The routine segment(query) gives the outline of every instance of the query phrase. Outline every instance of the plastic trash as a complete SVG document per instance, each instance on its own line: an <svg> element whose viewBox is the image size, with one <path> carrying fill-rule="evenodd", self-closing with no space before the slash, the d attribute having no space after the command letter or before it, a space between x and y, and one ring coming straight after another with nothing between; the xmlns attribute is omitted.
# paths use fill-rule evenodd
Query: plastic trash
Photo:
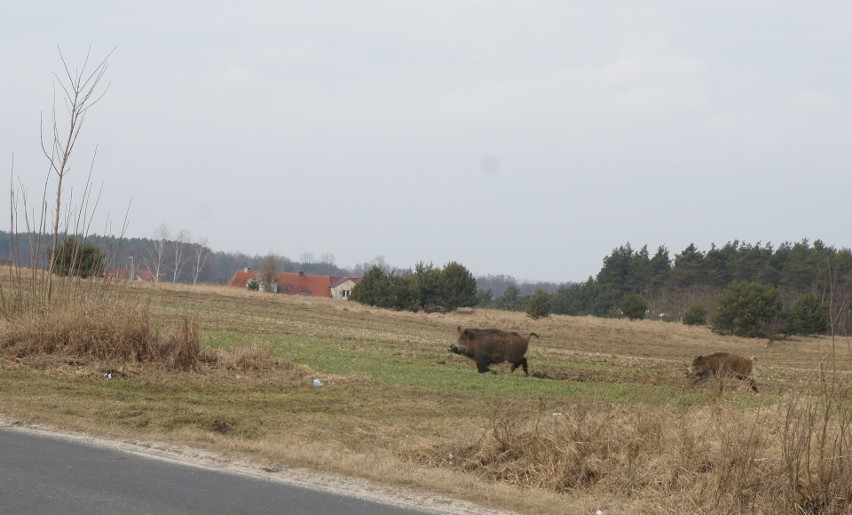
<svg viewBox="0 0 852 515"><path fill-rule="evenodd" d="M318 378L317 378L313 380L313 384L314 388L320 388L322 385L323 387L323 382Z"/></svg>

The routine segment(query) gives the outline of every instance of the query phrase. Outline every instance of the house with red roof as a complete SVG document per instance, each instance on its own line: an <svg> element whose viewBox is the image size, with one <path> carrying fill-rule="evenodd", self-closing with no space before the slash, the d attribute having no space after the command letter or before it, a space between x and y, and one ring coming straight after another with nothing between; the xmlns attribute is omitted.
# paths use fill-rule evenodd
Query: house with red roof
<svg viewBox="0 0 852 515"><path fill-rule="evenodd" d="M357 277L337 277L331 276L332 281L330 286L332 298L348 299L350 296L353 289L359 278Z"/></svg>
<svg viewBox="0 0 852 515"><path fill-rule="evenodd" d="M347 277L306 274L302 272L292 273L277 272L274 277L273 292L294 295L302 295L319 297L348 299L352 289L357 282L359 278L355 277ZM244 288L248 288L251 281L257 281L258 271L245 268L236 272L228 282L229 286Z"/></svg>
<svg viewBox="0 0 852 515"><path fill-rule="evenodd" d="M119 268L108 274L109 278L113 279L154 283L157 282L157 278L149 269L142 267L133 268L125 267L123 268Z"/></svg>

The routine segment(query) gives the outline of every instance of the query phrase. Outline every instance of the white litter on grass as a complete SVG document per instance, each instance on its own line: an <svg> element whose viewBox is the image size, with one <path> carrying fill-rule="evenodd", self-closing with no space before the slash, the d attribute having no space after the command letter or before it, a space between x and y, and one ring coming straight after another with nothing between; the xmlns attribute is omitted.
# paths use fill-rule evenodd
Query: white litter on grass
<svg viewBox="0 0 852 515"><path fill-rule="evenodd" d="M323 387L323 382L318 378L317 378L313 380L313 384L314 388L320 388L322 385Z"/></svg>
<svg viewBox="0 0 852 515"><path fill-rule="evenodd" d="M112 378L112 374L111 372L103 374L105 375L103 376L108 380Z"/></svg>

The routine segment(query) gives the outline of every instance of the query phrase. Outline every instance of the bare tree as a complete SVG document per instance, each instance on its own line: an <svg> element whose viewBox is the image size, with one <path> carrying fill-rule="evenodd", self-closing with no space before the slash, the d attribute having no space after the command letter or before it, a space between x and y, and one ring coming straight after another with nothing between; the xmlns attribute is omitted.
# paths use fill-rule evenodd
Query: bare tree
<svg viewBox="0 0 852 515"><path fill-rule="evenodd" d="M64 217L68 223L73 216L69 213L62 214L64 180L71 171L70 160L88 110L104 96L110 84L101 88L101 81L107 69L107 63L112 51L90 71L88 53L81 68L72 72L65 60L60 47L59 52L65 76L54 75L59 86L64 91L64 103L68 118L67 126L63 126L57 113L55 95L52 111L52 121L50 129L50 136L46 136L43 119L41 126L42 135L41 142L43 152L49 163L49 172L46 178L44 188L44 197L46 206L50 181L55 176L55 198L52 215L51 240L47 278L47 301L50 302L52 291L52 276L56 263L61 223ZM77 224L79 229L80 220L89 214L87 208L90 195L90 183L88 183L83 195L83 206L77 216Z"/></svg>
<svg viewBox="0 0 852 515"><path fill-rule="evenodd" d="M174 259L172 270L173 273L172 282L176 283L186 263L186 258L185 254L186 246L191 243L192 239L190 232L183 228L178 234L173 242L174 251L173 255Z"/></svg>
<svg viewBox="0 0 852 515"><path fill-rule="evenodd" d="M304 264L308 264L313 263L315 262L315 258L312 252L303 252L300 256L300 262Z"/></svg>
<svg viewBox="0 0 852 515"><path fill-rule="evenodd" d="M270 254L263 258L258 278L261 290L267 292L275 292L275 275L277 271L277 260L275 256Z"/></svg>
<svg viewBox="0 0 852 515"><path fill-rule="evenodd" d="M197 284L200 275L206 266L206 262L211 252L208 246L208 239L205 237L201 237L196 243L194 249L194 254L192 278L193 284Z"/></svg>
<svg viewBox="0 0 852 515"><path fill-rule="evenodd" d="M167 244L171 237L171 232L169 227L166 223L162 223L152 234L153 242L152 246L147 251L147 255L145 258L145 265L148 270L154 277L155 282L159 282L164 269L165 256Z"/></svg>
<svg viewBox="0 0 852 515"><path fill-rule="evenodd" d="M393 267L387 264L383 255L378 255L373 260L355 265L352 269L352 274L356 276L363 276L374 267L379 267L384 273L390 273L393 269Z"/></svg>

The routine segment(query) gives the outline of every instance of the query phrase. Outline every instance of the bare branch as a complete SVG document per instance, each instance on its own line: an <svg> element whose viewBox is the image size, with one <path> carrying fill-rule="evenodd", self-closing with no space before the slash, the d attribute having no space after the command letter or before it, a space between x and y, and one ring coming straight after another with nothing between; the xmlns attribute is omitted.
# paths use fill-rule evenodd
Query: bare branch
<svg viewBox="0 0 852 515"><path fill-rule="evenodd" d="M91 48L87 53L81 69L72 73L59 47L58 50L66 78L60 78L59 74L54 74L65 95L64 99L68 113L67 131L64 141L60 134L60 124L56 115L56 96L54 90L53 121L53 135L52 150L48 152L42 136L42 150L50 162L50 167L57 179L50 256L50 261L48 265L48 301L51 293L50 277L55 266L60 222L62 218L62 199L64 178L70 171L69 161L84 123L87 109L94 104L91 100L95 94L95 102L103 97L104 92L99 91L99 85L107 67L107 61L115 49L108 54L95 68L92 72L86 75L86 71L91 53ZM90 221L87 223L89 196L91 192L91 167L84 192L82 212L78 213L75 230L85 226L87 232ZM71 221L66 215L66 233Z"/></svg>

